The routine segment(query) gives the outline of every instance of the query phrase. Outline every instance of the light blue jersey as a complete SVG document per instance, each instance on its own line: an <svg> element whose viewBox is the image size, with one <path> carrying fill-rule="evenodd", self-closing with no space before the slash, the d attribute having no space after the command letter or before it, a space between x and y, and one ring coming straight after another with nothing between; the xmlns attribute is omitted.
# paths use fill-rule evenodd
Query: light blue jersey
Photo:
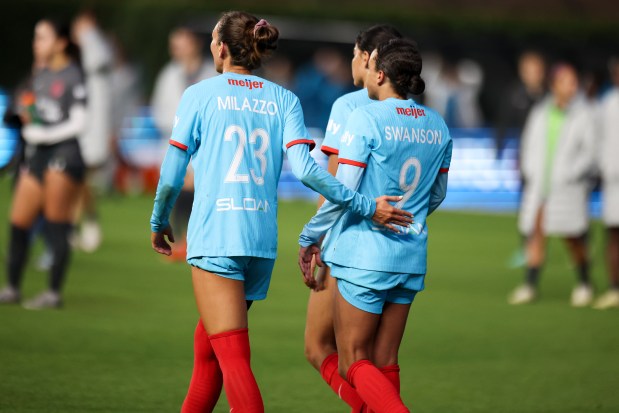
<svg viewBox="0 0 619 413"><path fill-rule="evenodd" d="M188 261L202 257L254 257L275 259L277 247L277 188L285 151L293 172L305 185L320 193L330 201L367 218L372 218L376 207L374 200L349 190L316 164L307 147L314 144L305 128L302 109L298 99L293 93L271 82L255 76L226 73L219 76L205 80L187 89L180 102L167 154L163 164L151 220L151 231L161 233L168 225L169 214L181 188L186 167L191 156L194 170L195 197L187 233Z"/></svg>
<svg viewBox="0 0 619 413"><path fill-rule="evenodd" d="M340 142L341 138L344 133L344 129L351 113L357 108L374 102L369 97L366 88L346 94L337 99L333 104L321 149L327 155L339 155Z"/></svg>
<svg viewBox="0 0 619 413"><path fill-rule="evenodd" d="M285 150L296 143L314 143L308 139L301 106L296 96L284 88L256 76L227 73L205 80L187 89L179 105L170 143L187 150L192 156L192 164L195 171L195 198L187 233L188 258L203 256L248 256L275 258L277 246L277 188Z"/></svg>
<svg viewBox="0 0 619 413"><path fill-rule="evenodd" d="M383 272L418 274L426 274L427 234L426 217L443 199L446 180L438 179L439 174L448 172L451 159L452 143L448 130L442 118L435 112L410 100L402 100L392 98L358 108L350 116L341 140L339 159L340 164L365 168L359 183L359 193L374 198L383 194L404 196L396 206L414 214L414 223L397 234L350 214L343 215L333 233L326 256L328 262L344 267ZM326 205L304 229L300 239L301 246L314 242L324 230L324 219L332 205ZM434 201L433 197L439 199L438 204Z"/></svg>

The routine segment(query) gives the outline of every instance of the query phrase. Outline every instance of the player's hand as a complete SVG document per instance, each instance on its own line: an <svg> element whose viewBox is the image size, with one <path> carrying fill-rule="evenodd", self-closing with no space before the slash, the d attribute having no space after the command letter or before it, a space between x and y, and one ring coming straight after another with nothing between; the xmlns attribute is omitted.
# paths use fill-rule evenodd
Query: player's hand
<svg viewBox="0 0 619 413"><path fill-rule="evenodd" d="M375 199L376 203L376 210L372 218L373 221L385 227L394 232L399 233L399 231L395 226L407 227L414 222L413 220L413 216L410 212L396 208L389 203L392 202L397 202L401 200L402 196L382 196Z"/></svg>
<svg viewBox="0 0 619 413"><path fill-rule="evenodd" d="M327 266L325 265L317 267L316 262L316 255L312 259L312 264L311 273L314 274L315 286L313 290L317 292L325 289L325 285L326 277Z"/></svg>
<svg viewBox="0 0 619 413"><path fill-rule="evenodd" d="M317 265L322 268L324 265L320 257L320 246L313 244L307 247L301 247L299 251L299 258L298 263L303 275L303 280L307 287L315 290L317 286L317 283L313 273L316 264Z"/></svg>
<svg viewBox="0 0 619 413"><path fill-rule="evenodd" d="M173 233L171 226L168 225L163 231L159 232L151 232L151 243L152 247L157 253L165 255L170 256L172 252L171 246L166 242L168 241L172 243L176 242L175 241ZM166 240L167 236L167 241Z"/></svg>

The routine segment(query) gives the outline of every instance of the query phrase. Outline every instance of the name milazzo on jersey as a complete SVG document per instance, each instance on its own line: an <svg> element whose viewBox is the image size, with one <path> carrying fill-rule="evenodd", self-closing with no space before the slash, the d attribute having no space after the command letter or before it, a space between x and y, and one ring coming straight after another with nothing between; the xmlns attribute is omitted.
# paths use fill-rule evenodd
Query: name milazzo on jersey
<svg viewBox="0 0 619 413"><path fill-rule="evenodd" d="M274 101L270 101L259 99L242 98L242 103L237 96L227 96L222 98L222 97L217 96L218 110L248 111L259 114L273 116L277 115L278 111L278 106ZM246 80L228 79L228 84L232 86L242 87L251 90L262 89L265 82Z"/></svg>

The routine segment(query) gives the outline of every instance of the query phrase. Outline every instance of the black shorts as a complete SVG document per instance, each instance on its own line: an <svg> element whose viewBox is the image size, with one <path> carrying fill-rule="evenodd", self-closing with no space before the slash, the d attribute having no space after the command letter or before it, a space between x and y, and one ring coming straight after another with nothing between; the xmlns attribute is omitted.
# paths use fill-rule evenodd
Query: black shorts
<svg viewBox="0 0 619 413"><path fill-rule="evenodd" d="M38 145L34 147L32 153L27 154L26 164L28 172L41 182L43 182L44 174L48 169L65 173L77 183L82 183L85 178L86 167L82 157L80 148L77 139L71 139L52 145Z"/></svg>

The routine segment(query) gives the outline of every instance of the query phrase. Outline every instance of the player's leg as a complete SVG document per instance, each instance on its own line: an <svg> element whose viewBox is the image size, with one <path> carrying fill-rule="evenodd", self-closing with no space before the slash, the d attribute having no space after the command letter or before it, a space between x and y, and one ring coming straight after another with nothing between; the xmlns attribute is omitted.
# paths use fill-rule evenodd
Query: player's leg
<svg viewBox="0 0 619 413"><path fill-rule="evenodd" d="M199 319L194 334L194 362L192 376L187 394L180 413L197 413L212 412L219 398L223 383L223 377L218 361L203 324Z"/></svg>
<svg viewBox="0 0 619 413"><path fill-rule="evenodd" d="M573 289L571 299L571 304L576 307L582 307L587 306L593 301L593 290L590 277L590 266L586 235L581 236L564 238L574 265L577 270L578 282L577 286Z"/></svg>
<svg viewBox="0 0 619 413"><path fill-rule="evenodd" d="M39 180L34 176L28 173L22 173L18 179L13 197L10 215L10 223L9 246L7 264L7 287L0 292L0 303L17 303L20 299L20 290L24 267L27 260L30 243L30 231L35 221L40 214L43 202L43 188Z"/></svg>
<svg viewBox="0 0 619 413"><path fill-rule="evenodd" d="M359 395L369 408L378 413L392 413L409 412L402 402L398 392L393 385L376 367L370 360L372 347L379 325L384 297L380 297L375 290L367 290L361 291L360 287L338 279L335 300L334 321L337 345L339 353L339 371L357 391Z"/></svg>
<svg viewBox="0 0 619 413"><path fill-rule="evenodd" d="M525 248L526 252L526 260L527 264L524 284L519 287L513 292L509 298L510 304L525 304L534 301L537 297L537 291L540 273L545 257L545 236L543 230L543 220L544 212L542 206L538 211L536 217L533 230L527 239Z"/></svg>
<svg viewBox="0 0 619 413"><path fill-rule="evenodd" d="M400 392L400 370L398 362L398 353L405 329L408 316L411 305L392 302L386 302L383 308L383 312L374 343L372 359L374 363L392 383L396 389Z"/></svg>
<svg viewBox="0 0 619 413"><path fill-rule="evenodd" d="M327 269L325 284L325 289L321 291L311 291L308 303L305 333L305 355L310 364L319 372L324 380L337 395L356 411L361 411L364 403L353 388L338 372L338 358L333 321L333 313L334 291L337 287L336 280L329 274L331 270Z"/></svg>
<svg viewBox="0 0 619 413"><path fill-rule="evenodd" d="M102 236L101 228L99 222L97 207L97 199L93 187L92 181L94 176L100 168L90 168L87 173L86 178L86 183L82 188L78 203L76 218L74 222L77 224L81 221L79 238L79 247L86 252L93 252L97 250L101 244Z"/></svg>
<svg viewBox="0 0 619 413"><path fill-rule="evenodd" d="M252 413L256 412L263 413L264 407L260 393L250 365L250 347L248 333L247 306L243 281L220 276L196 267L192 267L192 278L197 307L223 375L223 383L230 407L235 411Z"/></svg>
<svg viewBox="0 0 619 413"><path fill-rule="evenodd" d="M607 267L609 278L609 290L596 300L594 307L597 309L606 309L619 307L619 227L608 227L607 232L607 245L606 249L607 259Z"/></svg>
<svg viewBox="0 0 619 413"><path fill-rule="evenodd" d="M43 212L45 219L45 233L53 258L49 276L49 290L25 303L25 307L33 309L44 308L55 308L61 306L61 290L65 280L70 258L71 248L69 242L75 210L82 186L80 182L84 175L76 177L62 171L49 169L45 172L44 179Z"/></svg>

